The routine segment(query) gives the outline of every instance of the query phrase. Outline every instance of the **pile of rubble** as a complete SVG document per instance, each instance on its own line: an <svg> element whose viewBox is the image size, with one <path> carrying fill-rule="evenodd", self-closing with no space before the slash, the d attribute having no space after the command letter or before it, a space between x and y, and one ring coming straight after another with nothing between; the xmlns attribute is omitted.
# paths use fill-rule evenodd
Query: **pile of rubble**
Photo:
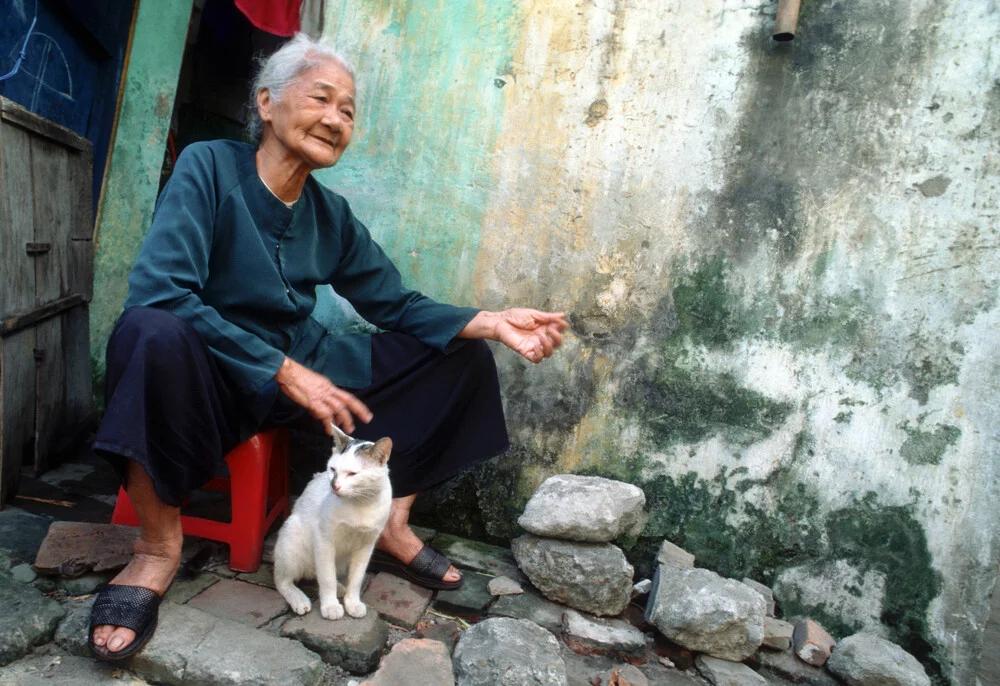
<svg viewBox="0 0 1000 686"><path fill-rule="evenodd" d="M792 623L776 618L772 590L750 579L733 580L694 566L694 556L665 540L657 556L654 578L632 585L633 568L613 541L640 531L646 519L644 494L635 486L596 477L558 475L541 484L518 523L529 532L511 543L518 565L534 586L552 601L568 606L563 616L563 638L575 652L614 654L629 662L644 662L657 633L693 655L698 672L712 684L734 686L791 681L795 683L903 686L930 686L930 681L919 661L896 645L874 634L856 634L837 642L822 626L807 617ZM634 595L646 604L643 618L622 616ZM555 677L548 679L534 673L529 683L566 683ZM488 683L481 679L458 683ZM559 671L547 664L548 674Z"/></svg>

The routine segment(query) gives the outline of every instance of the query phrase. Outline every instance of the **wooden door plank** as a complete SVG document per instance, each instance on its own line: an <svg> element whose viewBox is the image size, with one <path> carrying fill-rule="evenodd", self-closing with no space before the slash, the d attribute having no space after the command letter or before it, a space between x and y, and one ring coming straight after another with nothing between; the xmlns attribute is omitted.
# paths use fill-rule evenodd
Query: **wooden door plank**
<svg viewBox="0 0 1000 686"><path fill-rule="evenodd" d="M67 256L65 280L69 294L79 294L88 302L92 299L93 291L93 267L94 257L92 240L86 239L69 239Z"/></svg>
<svg viewBox="0 0 1000 686"><path fill-rule="evenodd" d="M31 175L35 190L34 205L35 214L34 239L35 243L49 243L52 247L48 252L35 256L35 303L39 305L52 301L67 293L64 277L66 254L69 241L72 194L69 186L68 153L62 146L47 139L36 137L31 142Z"/></svg>
<svg viewBox="0 0 1000 686"><path fill-rule="evenodd" d="M19 128L0 122L0 221L2 225L0 232L0 272L2 279L0 286L0 317L5 317L31 308L35 303L35 282L34 259L26 254L25 245L34 241L34 225L33 192L31 182L31 153L29 135Z"/></svg>
<svg viewBox="0 0 1000 686"><path fill-rule="evenodd" d="M69 169L69 184L72 191L71 228L69 238L75 240L85 239L93 240L94 222L91 181L92 177L92 154L89 148L87 150L73 153L68 157Z"/></svg>
<svg viewBox="0 0 1000 686"><path fill-rule="evenodd" d="M66 385L65 389L66 399L65 422L70 431L76 435L75 429L87 427L94 417L92 380L90 358L89 333L89 307L85 304L67 311L63 317L63 337L65 352Z"/></svg>
<svg viewBox="0 0 1000 686"><path fill-rule="evenodd" d="M0 119L9 125L13 124L26 130L38 136L42 136L63 146L81 151L91 150L91 144L89 140L77 134L71 130L33 113L10 100L0 97Z"/></svg>
<svg viewBox="0 0 1000 686"><path fill-rule="evenodd" d="M0 508L12 498L17 489L21 467L31 453L34 426L35 396L35 367L33 351L35 346L35 329L28 329L0 340Z"/></svg>
<svg viewBox="0 0 1000 686"><path fill-rule="evenodd" d="M65 418L66 392L66 376L65 353L62 334L63 330L62 317L56 317L35 325L36 339L34 352L36 366L34 444L34 473L38 475L54 466L52 459L53 448L59 435L66 430Z"/></svg>

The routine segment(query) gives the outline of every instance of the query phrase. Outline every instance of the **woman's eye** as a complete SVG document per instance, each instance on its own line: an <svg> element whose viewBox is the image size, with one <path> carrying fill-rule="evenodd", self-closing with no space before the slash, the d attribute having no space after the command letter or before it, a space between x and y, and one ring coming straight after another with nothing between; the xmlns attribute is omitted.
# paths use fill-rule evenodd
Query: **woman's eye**
<svg viewBox="0 0 1000 686"><path fill-rule="evenodd" d="M345 116L348 119L353 121L354 117L354 113L352 111L348 110L342 110L342 112Z"/></svg>
<svg viewBox="0 0 1000 686"><path fill-rule="evenodd" d="M320 95L313 95L312 97L316 100L322 103L326 103L328 101L327 100L326 96Z"/></svg>

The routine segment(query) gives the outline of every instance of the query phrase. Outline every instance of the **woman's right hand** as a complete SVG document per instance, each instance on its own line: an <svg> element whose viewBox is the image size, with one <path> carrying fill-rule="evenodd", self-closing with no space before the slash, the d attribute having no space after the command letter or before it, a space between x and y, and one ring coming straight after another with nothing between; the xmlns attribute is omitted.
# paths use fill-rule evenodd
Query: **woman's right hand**
<svg viewBox="0 0 1000 686"><path fill-rule="evenodd" d="M336 424L346 433L352 433L354 429L354 416L367 424L374 416L365 404L352 394L336 386L324 376L286 357L280 369L274 377L282 392L295 402L309 411L312 416L321 421L325 430L329 435L333 434L332 424Z"/></svg>

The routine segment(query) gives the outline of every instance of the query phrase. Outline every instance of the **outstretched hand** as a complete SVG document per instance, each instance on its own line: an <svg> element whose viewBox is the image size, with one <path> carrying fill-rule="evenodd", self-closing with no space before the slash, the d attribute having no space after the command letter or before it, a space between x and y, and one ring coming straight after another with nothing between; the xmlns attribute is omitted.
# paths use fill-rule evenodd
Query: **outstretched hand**
<svg viewBox="0 0 1000 686"><path fill-rule="evenodd" d="M295 402L309 411L312 416L321 422L327 434L332 435L334 423L347 433L353 432L355 417L366 423L370 421L373 415L367 406L352 394L336 386L324 376L290 359L287 357L275 377L281 391Z"/></svg>
<svg viewBox="0 0 1000 686"><path fill-rule="evenodd" d="M564 313L544 312L527 308L512 308L498 312L480 312L458 335L465 338L487 338L499 341L531 362L538 363L551 356L554 350L561 346L563 340L562 333L567 327Z"/></svg>

